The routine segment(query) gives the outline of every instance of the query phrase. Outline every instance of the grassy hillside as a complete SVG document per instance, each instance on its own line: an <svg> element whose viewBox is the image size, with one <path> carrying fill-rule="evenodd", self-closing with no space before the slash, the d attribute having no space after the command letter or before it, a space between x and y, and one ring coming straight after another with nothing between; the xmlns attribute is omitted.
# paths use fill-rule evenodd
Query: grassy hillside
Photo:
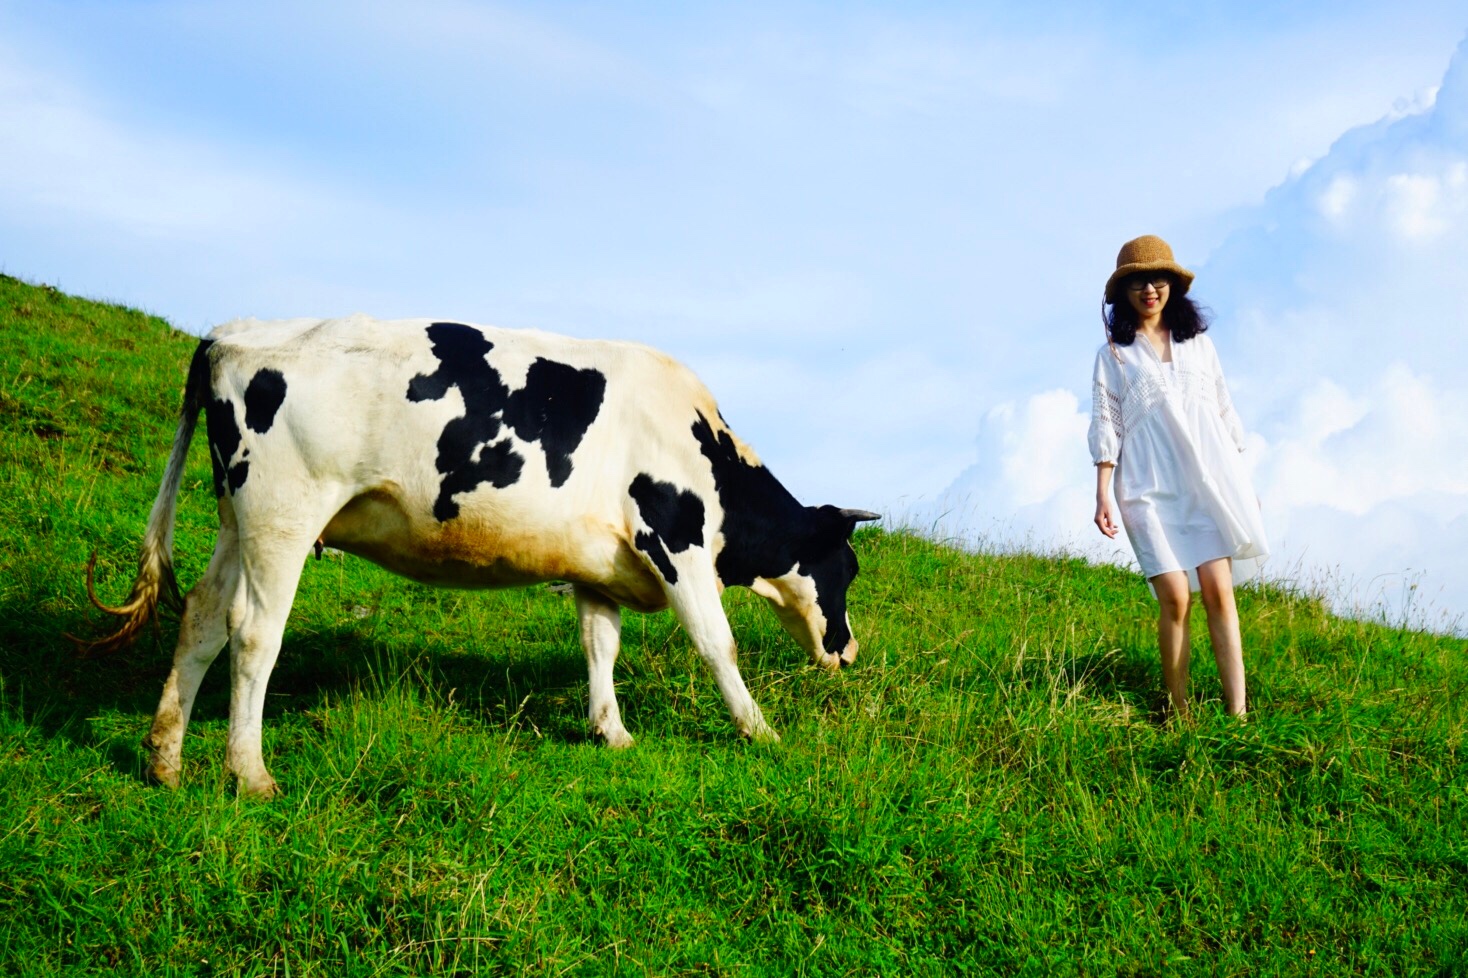
<svg viewBox="0 0 1468 978"><path fill-rule="evenodd" d="M78 661L60 633L94 634L104 624L84 599L81 568L96 548L103 596L123 597L168 448L192 341L156 318L0 278L0 973L184 975L730 975L1460 975L1468 973L1468 768L1464 759L1466 643L1334 618L1315 601L1267 589L1241 593L1254 717L1240 726L1207 701L1193 729L1161 726L1150 597L1133 575L1068 559L960 554L907 535L862 531L850 615L863 647L856 669L833 676L810 669L760 601L741 589L726 595L747 681L784 742L765 749L738 742L719 695L670 615L626 616L618 678L624 717L640 744L629 752L607 752L584 739L585 679L572 602L543 588L488 593L434 592L342 556L308 562L267 705L266 757L287 795L271 804L236 799L223 771L228 659L207 678L185 748L184 785L174 793L143 784L139 747L168 666L174 626L111 659ZM213 541L212 489L200 436L182 489L176 558L185 587L202 573ZM1195 690L1206 699L1218 692L1205 642L1195 650Z"/></svg>

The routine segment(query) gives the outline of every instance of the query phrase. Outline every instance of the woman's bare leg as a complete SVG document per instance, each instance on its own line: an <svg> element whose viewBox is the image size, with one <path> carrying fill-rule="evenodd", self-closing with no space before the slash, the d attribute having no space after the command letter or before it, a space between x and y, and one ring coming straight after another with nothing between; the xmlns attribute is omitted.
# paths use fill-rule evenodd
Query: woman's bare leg
<svg viewBox="0 0 1468 978"><path fill-rule="evenodd" d="M1188 695L1190 651L1189 630L1189 615L1191 604L1191 592L1186 572L1176 571L1154 576L1151 580L1159 602L1158 641L1164 680L1169 692L1175 714L1184 719L1189 716Z"/></svg>
<svg viewBox="0 0 1468 978"><path fill-rule="evenodd" d="M1232 716L1244 716L1246 709L1246 687L1239 620L1234 596L1231 563L1228 558L1221 558L1199 565L1198 572L1213 651L1221 682L1225 707Z"/></svg>

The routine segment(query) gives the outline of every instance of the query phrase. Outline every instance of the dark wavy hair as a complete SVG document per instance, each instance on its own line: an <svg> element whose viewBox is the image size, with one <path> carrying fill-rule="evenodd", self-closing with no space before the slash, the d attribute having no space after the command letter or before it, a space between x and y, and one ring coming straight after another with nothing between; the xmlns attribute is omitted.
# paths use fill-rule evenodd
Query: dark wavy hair
<svg viewBox="0 0 1468 978"><path fill-rule="evenodd" d="M1162 311L1162 319L1175 342L1184 342L1207 330L1209 326L1209 314L1207 309L1194 302L1189 296L1176 294L1177 282L1174 276L1168 275L1171 282L1169 298ZM1139 323L1137 313L1126 297L1126 281L1118 285L1118 299L1103 310L1103 319L1109 336L1115 344L1125 346L1134 342Z"/></svg>

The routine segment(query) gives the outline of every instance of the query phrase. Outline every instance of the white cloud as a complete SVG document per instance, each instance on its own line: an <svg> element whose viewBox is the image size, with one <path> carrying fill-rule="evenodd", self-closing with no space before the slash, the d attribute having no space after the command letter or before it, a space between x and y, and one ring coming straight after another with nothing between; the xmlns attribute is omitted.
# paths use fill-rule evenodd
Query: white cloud
<svg viewBox="0 0 1468 978"><path fill-rule="evenodd" d="M1427 245L1457 227L1468 206L1468 164L1449 156L1445 159L1420 164L1417 170L1384 174L1337 172L1315 198L1317 209L1338 232L1355 235L1374 224L1401 242L1412 245ZM1302 169L1292 182L1305 174Z"/></svg>
<svg viewBox="0 0 1468 978"><path fill-rule="evenodd" d="M1075 446L1077 440L1085 437L1088 421L1079 411L1075 394L1065 390L1056 390L1035 395L1019 405L1008 403L990 410L984 428L997 434L997 445L1002 484L1009 492L1009 503L1018 508L1044 503L1073 481Z"/></svg>
<svg viewBox="0 0 1468 978"><path fill-rule="evenodd" d="M1281 427L1286 433L1269 445L1258 475L1261 488L1276 507L1323 506L1362 518L1386 503L1437 494L1468 497L1468 429L1468 397L1458 390L1444 390L1398 362L1385 368L1368 391L1353 396L1330 380L1319 380L1300 395L1296 411Z"/></svg>
<svg viewBox="0 0 1468 978"><path fill-rule="evenodd" d="M1343 223L1350 207L1357 195L1357 183L1347 175L1336 175L1319 198L1319 208L1322 214L1336 223ZM1304 173L1306 168L1299 172Z"/></svg>
<svg viewBox="0 0 1468 978"><path fill-rule="evenodd" d="M896 515L898 522L931 530L941 537L976 540L987 546L1083 547L1093 542L1076 532L1088 525L1094 506L1094 471L1085 455L1085 438L1089 420L1089 400L1084 413L1074 392L1062 389L1049 391L996 406L983 416L977 441L977 460L932 501L919 501Z"/></svg>
<svg viewBox="0 0 1468 978"><path fill-rule="evenodd" d="M1438 237L1450 227L1445 215L1446 203L1443 199L1443 183L1437 176L1426 174L1399 174L1386 178L1387 219L1399 236L1410 241L1420 241Z"/></svg>

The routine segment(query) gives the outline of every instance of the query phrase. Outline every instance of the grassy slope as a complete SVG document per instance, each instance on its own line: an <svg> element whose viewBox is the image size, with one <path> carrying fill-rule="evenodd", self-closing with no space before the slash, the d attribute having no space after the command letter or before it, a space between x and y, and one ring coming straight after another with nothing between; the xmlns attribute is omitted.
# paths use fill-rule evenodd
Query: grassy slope
<svg viewBox="0 0 1468 978"><path fill-rule="evenodd" d="M1468 968L1468 778L1463 760L1465 643L1331 617L1314 601L1266 589L1241 594L1255 719L1237 726L1208 704L1195 730L1160 728L1150 716L1161 686L1150 637L1151 599L1131 575L1071 560L958 554L909 536L862 532L851 617L864 646L857 669L833 677L808 668L759 601L740 589L726 596L750 686L785 741L765 750L737 742L720 699L670 615L626 617L619 694L636 749L609 753L583 740L584 677L571 602L542 588L478 594L426 590L348 557L308 563L267 708L266 755L288 796L269 805L236 800L222 771L228 668L222 660L207 681L185 749L185 786L173 793L142 784L138 746L165 673L173 628L110 660L78 662L59 632L94 634L102 622L84 601L80 568L96 547L102 593L121 598L167 451L191 342L158 319L0 277L0 973L38 976L109 969L138 974L946 974L1464 974ZM181 502L176 554L185 587L199 576L212 545L212 498L203 446L196 443ZM1217 692L1211 664L1198 662L1199 693Z"/></svg>

